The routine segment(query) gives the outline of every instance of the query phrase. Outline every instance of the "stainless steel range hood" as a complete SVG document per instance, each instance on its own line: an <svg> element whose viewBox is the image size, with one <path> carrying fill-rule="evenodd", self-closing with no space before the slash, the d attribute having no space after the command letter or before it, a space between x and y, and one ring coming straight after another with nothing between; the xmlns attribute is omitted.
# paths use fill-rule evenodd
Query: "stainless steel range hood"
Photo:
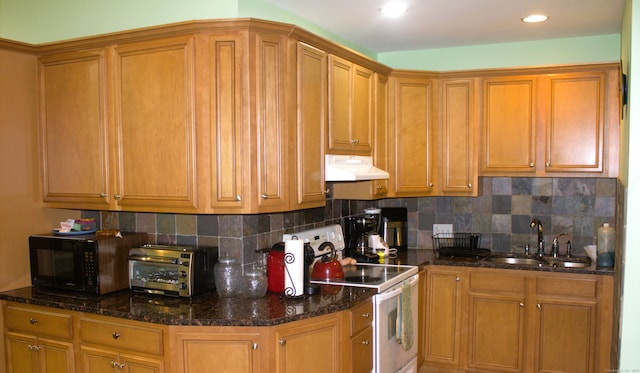
<svg viewBox="0 0 640 373"><path fill-rule="evenodd" d="M374 166L372 157L368 156L336 155L325 155L325 181L357 181L381 179L389 179L389 173Z"/></svg>

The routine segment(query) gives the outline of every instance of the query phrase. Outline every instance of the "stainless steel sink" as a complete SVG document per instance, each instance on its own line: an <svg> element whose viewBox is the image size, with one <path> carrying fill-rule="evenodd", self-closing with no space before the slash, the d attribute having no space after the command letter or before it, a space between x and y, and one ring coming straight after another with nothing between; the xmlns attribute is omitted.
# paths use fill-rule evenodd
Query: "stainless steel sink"
<svg viewBox="0 0 640 373"><path fill-rule="evenodd" d="M492 262L501 264L518 265L541 266L545 263L542 260L534 257L528 256L520 256L512 254L495 254L490 256L485 259Z"/></svg>
<svg viewBox="0 0 640 373"><path fill-rule="evenodd" d="M548 265L552 267L575 268L584 268L590 266L591 262L590 258L586 257L574 257L570 258L560 257L556 258L550 257L546 257L544 258Z"/></svg>

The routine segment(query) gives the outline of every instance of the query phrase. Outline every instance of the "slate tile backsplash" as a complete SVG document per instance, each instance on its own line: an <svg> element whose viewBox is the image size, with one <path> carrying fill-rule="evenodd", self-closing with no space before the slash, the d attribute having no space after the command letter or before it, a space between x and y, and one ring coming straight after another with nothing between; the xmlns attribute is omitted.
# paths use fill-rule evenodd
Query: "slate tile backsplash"
<svg viewBox="0 0 640 373"><path fill-rule="evenodd" d="M150 243L217 246L246 263L254 262L257 257L256 249L270 246L281 239L283 234L342 222L343 217L361 214L366 207L406 207L408 211L408 244L410 248L432 249L432 227L433 223L452 224L455 232L474 232L482 234L481 246L490 248L494 251L519 251L528 243L535 248L537 232L529 227L532 218L541 219L548 250L554 236L563 232L569 233L561 238L561 254L566 249L566 240L571 240L575 254L582 255L584 245L595 243L596 229L605 222L615 225L617 180L596 178L522 178L486 177L482 179L479 197L440 197L398 198L375 201L335 200L329 199L325 207L284 213L249 215L196 215L90 211L83 211L83 217L96 217L102 229L115 228L125 231L148 232Z"/></svg>

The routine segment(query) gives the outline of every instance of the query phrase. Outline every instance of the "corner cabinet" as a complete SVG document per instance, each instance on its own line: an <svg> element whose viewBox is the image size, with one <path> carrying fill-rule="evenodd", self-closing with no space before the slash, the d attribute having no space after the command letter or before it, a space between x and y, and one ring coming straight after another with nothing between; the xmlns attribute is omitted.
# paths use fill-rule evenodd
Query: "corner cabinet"
<svg viewBox="0 0 640 373"><path fill-rule="evenodd" d="M480 167L482 175L563 176L616 177L618 170L619 109L618 104L618 67L610 64L588 66L564 67L547 70L524 70L536 74L521 75L488 76L483 79L482 101L483 105L482 146Z"/></svg>
<svg viewBox="0 0 640 373"><path fill-rule="evenodd" d="M613 276L463 267L429 266L427 270L427 285L424 322L426 335L424 364L427 370L513 372L551 372L592 373L606 371L611 368L611 346L613 335Z"/></svg>

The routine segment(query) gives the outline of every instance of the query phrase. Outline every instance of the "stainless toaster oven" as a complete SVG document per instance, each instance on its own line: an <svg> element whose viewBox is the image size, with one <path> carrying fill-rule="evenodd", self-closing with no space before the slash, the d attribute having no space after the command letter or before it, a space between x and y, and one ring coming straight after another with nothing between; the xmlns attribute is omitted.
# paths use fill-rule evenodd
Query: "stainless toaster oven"
<svg viewBox="0 0 640 373"><path fill-rule="evenodd" d="M213 270L218 256L218 247L200 247L157 245L148 244L143 246L130 249L128 258L129 268L129 286L132 291L173 296L188 297L211 290L215 289Z"/></svg>

